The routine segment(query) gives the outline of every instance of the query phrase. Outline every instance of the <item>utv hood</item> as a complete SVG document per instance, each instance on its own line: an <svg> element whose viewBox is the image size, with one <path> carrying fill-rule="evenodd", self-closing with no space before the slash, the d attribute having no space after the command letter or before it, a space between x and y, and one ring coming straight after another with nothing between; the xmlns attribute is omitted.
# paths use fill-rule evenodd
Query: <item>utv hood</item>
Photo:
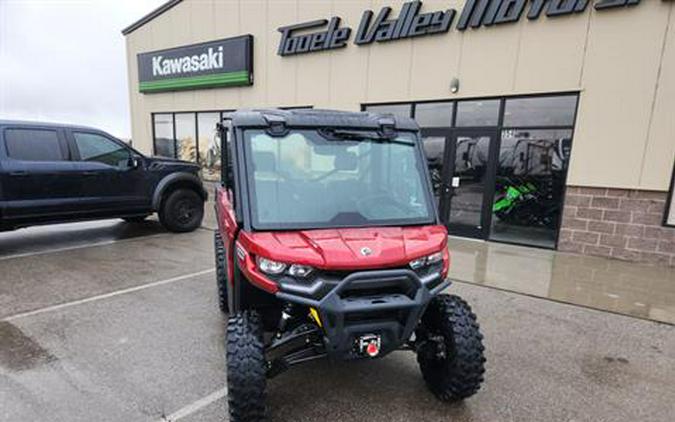
<svg viewBox="0 0 675 422"><path fill-rule="evenodd" d="M443 226L416 226L414 227L397 227L313 230L292 232L262 232L250 233L242 232L239 239L242 245L248 252L281 262L301 264L328 270L351 270L400 267L408 264L411 260L443 250L447 244L447 229Z"/></svg>

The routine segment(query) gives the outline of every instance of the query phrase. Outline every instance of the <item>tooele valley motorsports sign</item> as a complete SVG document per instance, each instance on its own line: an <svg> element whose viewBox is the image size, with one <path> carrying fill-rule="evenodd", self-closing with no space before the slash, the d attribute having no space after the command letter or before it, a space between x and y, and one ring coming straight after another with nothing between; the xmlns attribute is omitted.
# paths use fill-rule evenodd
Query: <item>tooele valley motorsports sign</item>
<svg viewBox="0 0 675 422"><path fill-rule="evenodd" d="M544 14L549 17L577 14L586 11L591 3L598 12L620 7L636 6L641 0L467 0L461 13L454 9L425 13L420 13L422 1L405 2L397 18L388 18L393 8L383 7L374 19L374 12L369 10L363 13L354 41L355 45L366 45L375 42L383 42L448 32L457 16L456 30L463 31L467 29L516 22L520 20L523 14L527 11L527 20L537 20ZM341 17L333 17L330 21L323 19L282 27L278 29L282 34L277 54L285 56L346 47L352 33L351 27L340 26ZM306 33L311 29L324 27L328 25L323 31Z"/></svg>
<svg viewBox="0 0 675 422"><path fill-rule="evenodd" d="M144 93L175 90L217 87L251 85L253 81L252 55L253 49L253 37L249 35L237 37L179 47L170 49L138 54L139 91Z"/></svg>

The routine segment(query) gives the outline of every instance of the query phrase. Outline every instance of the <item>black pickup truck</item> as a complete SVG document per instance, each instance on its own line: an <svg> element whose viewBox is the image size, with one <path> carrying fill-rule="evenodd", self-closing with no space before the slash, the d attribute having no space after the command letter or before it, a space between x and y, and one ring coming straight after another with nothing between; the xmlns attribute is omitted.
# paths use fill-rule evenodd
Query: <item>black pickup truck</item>
<svg viewBox="0 0 675 422"><path fill-rule="evenodd" d="M202 221L207 194L198 175L199 168L196 164L172 159L147 157L103 131L86 127L0 120L0 232L34 225L98 219L121 218L131 223L139 222L155 212L159 214L160 221L169 231L186 232L198 228Z"/></svg>

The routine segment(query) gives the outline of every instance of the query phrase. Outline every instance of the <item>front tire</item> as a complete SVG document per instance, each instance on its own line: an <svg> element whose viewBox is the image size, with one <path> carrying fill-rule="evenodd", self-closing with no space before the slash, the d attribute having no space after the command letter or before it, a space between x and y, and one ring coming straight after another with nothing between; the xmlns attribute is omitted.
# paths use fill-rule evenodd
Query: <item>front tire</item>
<svg viewBox="0 0 675 422"><path fill-rule="evenodd" d="M219 305L220 310L224 313L228 313L229 311L227 283L228 283L227 276L227 259L224 245L222 237L220 233L216 232L214 234L214 247L215 255L216 277Z"/></svg>
<svg viewBox="0 0 675 422"><path fill-rule="evenodd" d="M425 381L429 389L442 401L455 401L467 398L477 393L483 380L485 358L481 332L475 315L468 304L458 296L450 295L438 295L430 303L422 318L416 337L418 342L417 359Z"/></svg>
<svg viewBox="0 0 675 422"><path fill-rule="evenodd" d="M226 350L227 356L227 379L230 422L260 422L266 420L265 392L266 388L266 363L262 335L263 331L260 317L255 311L244 311L231 316L228 321Z"/></svg>
<svg viewBox="0 0 675 422"><path fill-rule="evenodd" d="M204 203L202 198L198 193L193 190L187 189L177 189L169 194L162 203L159 214L160 222L170 231L180 233L193 231L200 227L204 213Z"/></svg>

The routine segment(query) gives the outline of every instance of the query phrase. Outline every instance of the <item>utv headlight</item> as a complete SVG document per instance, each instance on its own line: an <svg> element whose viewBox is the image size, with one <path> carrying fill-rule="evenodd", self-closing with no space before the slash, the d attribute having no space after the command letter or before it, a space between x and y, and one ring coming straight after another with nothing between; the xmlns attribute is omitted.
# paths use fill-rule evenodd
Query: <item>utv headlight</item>
<svg viewBox="0 0 675 422"><path fill-rule="evenodd" d="M427 265L429 265L437 263L442 261L443 259L443 252L438 252L427 256L426 260Z"/></svg>
<svg viewBox="0 0 675 422"><path fill-rule="evenodd" d="M256 259L258 268L263 272L272 275L278 275L282 273L286 270L287 266L286 264L265 258L258 256Z"/></svg>
<svg viewBox="0 0 675 422"><path fill-rule="evenodd" d="M440 262L443 260L443 252L438 252L433 254L410 261L409 266L414 270L420 269L420 268Z"/></svg>
<svg viewBox="0 0 675 422"><path fill-rule="evenodd" d="M426 265L426 257L421 257L423 258L419 258L412 261L410 261L409 266L414 270L416 270Z"/></svg>
<svg viewBox="0 0 675 422"><path fill-rule="evenodd" d="M313 268L309 266L302 265L296 264L294 264L289 267L288 272L289 275L294 277L301 278L305 278L310 275L313 271Z"/></svg>

